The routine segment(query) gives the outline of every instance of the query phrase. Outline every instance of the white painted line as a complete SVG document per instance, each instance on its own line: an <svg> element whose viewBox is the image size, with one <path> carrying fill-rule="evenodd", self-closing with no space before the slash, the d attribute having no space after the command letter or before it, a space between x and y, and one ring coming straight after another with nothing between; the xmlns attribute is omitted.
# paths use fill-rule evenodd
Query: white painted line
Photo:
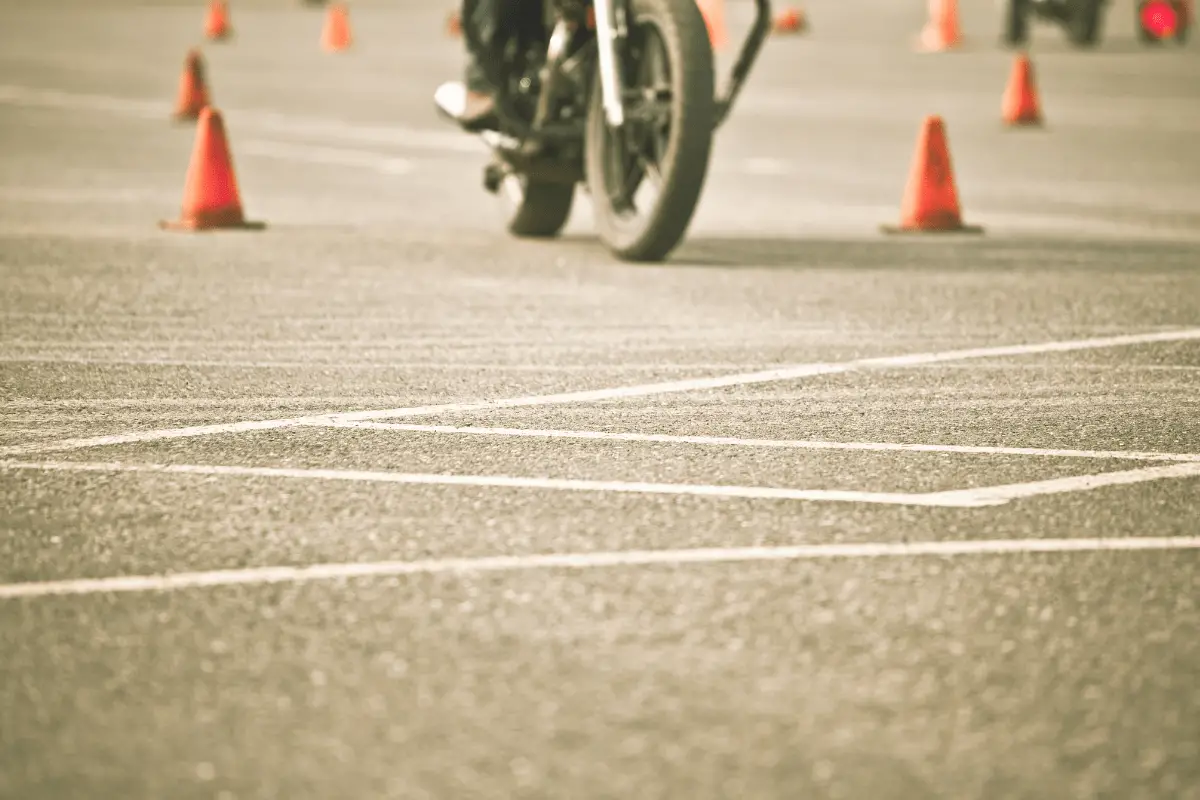
<svg viewBox="0 0 1200 800"><path fill-rule="evenodd" d="M697 341L713 347L735 341L734 347L746 342L778 344L779 339L791 336L837 336L837 332L811 329L795 331L749 332L734 328L706 330L680 329L673 332L641 329L607 330L588 328L565 330L550 326L528 330L446 333L431 332L404 336L373 337L363 334L361 327L346 337L314 339L249 339L250 334L237 340L183 338L190 326L212 325L211 319L177 321L177 326L156 326L168 329L157 338L145 339L84 340L80 339L10 338L3 343L9 352L19 353L20 349L85 351L116 349L126 352L133 350L224 350L238 352L286 349L299 349L306 352L318 349L342 351L349 347L365 350L409 350L416 346L436 346L442 349L507 346L535 346L541 348L595 348L598 344L653 348L694 345ZM458 285L474 290L469 281L459 281ZM181 336L171 336L171 327L177 327ZM437 293L444 298L446 285ZM278 321L291 322L291 318L279 317ZM447 318L447 325L453 326L456 321Z"/></svg>
<svg viewBox="0 0 1200 800"><path fill-rule="evenodd" d="M1028 456L1117 460L1200 462L1200 454L1128 451L1113 451L1016 447L864 442L839 442L812 440L784 440L588 431L446 426L360 421L333 421L311 424L315 427L357 428L377 430L464 435L572 439L696 445L796 449L873 451L878 452L914 452Z"/></svg>
<svg viewBox="0 0 1200 800"><path fill-rule="evenodd" d="M701 341L714 346L724 344L735 348L745 342L776 345L790 337L805 337L805 342L827 337L839 345L877 342L881 334L871 331L842 331L826 326L794 326L766 329L733 325L702 328L687 326L666 327L654 325L570 325L550 319L545 324L481 326L468 317L443 316L441 325L414 326L405 334L365 331L363 325L385 325L389 322L377 317L366 317L360 326L343 317L331 317L329 322L313 317L280 314L262 321L290 327L291 338L246 338L255 331L243 331L240 338L196 338L196 328L214 323L204 314L162 322L149 331L143 324L156 321L116 317L41 319L42 323L61 323L61 331L51 325L25 326L26 334L9 336L3 344L12 348L124 349L207 348L254 350L261 348L339 349L348 346L376 349L406 349L416 345L550 345L583 346L597 343L654 346L670 344L688 345ZM407 295L413 299L444 300L447 287L494 297L507 283L501 279L443 276L439 287L428 284L412 286ZM69 338L76 320L105 323L110 338ZM894 336L895 341L921 341L921 337ZM306 337L313 324L324 328ZM54 334L68 338L48 338Z"/></svg>
<svg viewBox="0 0 1200 800"><path fill-rule="evenodd" d="M150 100L142 100L105 95L74 93L12 85L0 85L0 102L16 105L74 110L90 110L149 119L167 119L172 109L168 103Z"/></svg>
<svg viewBox="0 0 1200 800"><path fill-rule="evenodd" d="M760 157L744 158L740 164L743 171L750 175L782 176L794 173L794 165L790 162L778 158Z"/></svg>
<svg viewBox="0 0 1200 800"><path fill-rule="evenodd" d="M117 357L112 358L65 355L27 355L8 356L0 355L0 363L17 364L57 364L83 366L138 366L204 368L267 369L395 369L412 367L411 363L348 363L344 362L332 363L316 361L246 361L232 360Z"/></svg>
<svg viewBox="0 0 1200 800"><path fill-rule="evenodd" d="M1037 496L1094 490L1111 486L1126 485L1172 478L1200 477L1200 463L1181 463L1172 465L1054 479L1025 483L953 491L940 493L937 497L949 501L964 499L990 500L1006 502Z"/></svg>
<svg viewBox="0 0 1200 800"><path fill-rule="evenodd" d="M952 361L1067 352L1161 343L1200 340L1200 328L1191 328L1155 332L1036 343L1032 344L974 348L934 353L864 359L854 363L863 366L915 366Z"/></svg>
<svg viewBox="0 0 1200 800"><path fill-rule="evenodd" d="M297 136L347 142L387 144L402 148L455 153L483 153L487 150L478 139L449 129L437 130L346 123L338 120L304 117L268 111L241 109L222 105L221 110L226 119L239 128L246 128L282 135ZM94 111L143 119L168 120L171 112L170 105L160 101L70 92L13 85L0 85L0 103L33 107Z"/></svg>
<svg viewBox="0 0 1200 800"><path fill-rule="evenodd" d="M49 452L59 452L92 447L137 443L229 433L242 433L293 427L305 422L319 420L321 417L302 417L291 419L279 419L206 425L111 435L66 439L53 442L0 448L0 457Z"/></svg>
<svg viewBox="0 0 1200 800"><path fill-rule="evenodd" d="M710 498L863 503L889 505L969 508L1002 505L1005 500L934 494L916 494L712 485L671 484L479 475L421 474L374 471L227 466L216 465L138 464L82 462L29 462L0 461L0 471L23 470L74 472L142 473L277 478L308 480L530 489L561 491L689 496Z"/></svg>
<svg viewBox="0 0 1200 800"><path fill-rule="evenodd" d="M200 436L280 429L314 422L389 419L452 413L482 412L502 408L526 407L603 401L794 380L809 377L838 374L873 368L903 368L941 362L1007 356L1052 353L1200 339L1200 328L1065 341L936 352L854 360L848 362L803 364L762 371L619 387L481 401L438 404L406 408L398 408L159 430L65 440L21 447L0 448L1 457Z"/></svg>
<svg viewBox="0 0 1200 800"><path fill-rule="evenodd" d="M50 596L169 591L209 587L444 574L469 575L502 572L564 569L584 570L606 568L799 561L828 559L937 557L1200 550L1200 536L1187 537L992 540L745 547L575 553L356 563L329 563L298 567L278 566L155 575L0 584L0 599L35 598Z"/></svg>
<svg viewBox="0 0 1200 800"><path fill-rule="evenodd" d="M241 409L258 405L271 407L311 405L321 407L332 404L351 405L363 405L404 399L396 395L353 395L319 396L295 395L271 396L246 395L241 397L135 397L23 398L0 401L0 413L34 410L103 408L152 409L160 407L175 408L220 408Z"/></svg>
<svg viewBox="0 0 1200 800"><path fill-rule="evenodd" d="M54 205L61 204L101 203L109 204L137 202L159 202L175 194L161 189L98 187L84 187L60 188L31 186L25 185L0 188L0 201L24 205L37 203Z"/></svg>
<svg viewBox="0 0 1200 800"><path fill-rule="evenodd" d="M488 332L473 331L445 332L455 326L455 319L443 319L439 322L414 323L405 328L415 331L427 331L442 340L456 341L474 338L490 340L500 334L540 334L557 338L572 335L585 338L624 333L656 338L672 336L687 339L708 335L715 339L756 336L777 341L779 336L812 333L836 334L840 337L860 336L865 340L875 341L885 331L861 325L853 327L816 321L794 320L785 325L779 324L767 329L755 325L691 326L642 320L636 323L616 322L581 322L573 319L569 328L551 323L507 321L503 328ZM194 333L195 327L212 321L202 314L174 315L140 314L109 309L92 313L77 311L30 311L14 309L0 309L0 318L65 322L132 322L140 326L147 323L161 323ZM360 317L332 311L328 314L292 313L271 315L263 320L291 324L318 323L324 331L333 323L347 323L353 332L361 334L362 325L372 323L393 326L396 321L394 316L366 313ZM478 277L462 277L458 283L479 289L503 286L503 281ZM426 295L443 298L448 277L438 274L436 286L426 283ZM1124 329L1092 326L1093 335L1122 333ZM916 334L896 332L892 340L916 339ZM25 340L25 344L36 345L43 341L39 339ZM18 192L19 186L0 190ZM122 346L128 342L116 341L111 346ZM61 342L67 347L78 340ZM313 340L334 343L338 340ZM160 338L149 343L162 343ZM97 187L97 197L103 191Z"/></svg>
<svg viewBox="0 0 1200 800"><path fill-rule="evenodd" d="M307 163L364 168L390 175L404 175L412 172L415 166L411 160L382 153L340 148L296 144L265 140L246 140L239 145L239 152L254 156Z"/></svg>
<svg viewBox="0 0 1200 800"><path fill-rule="evenodd" d="M67 355L0 355L0 363L65 364L89 366L122 366L213 367L267 369L369 369L376 370L399 369L413 369L534 372L594 372L600 370L627 371L673 371L711 369L730 369L746 365L691 363L586 363L564 364L523 363L437 362L405 361L383 362L257 361L115 357L111 358Z"/></svg>
<svg viewBox="0 0 1200 800"><path fill-rule="evenodd" d="M361 144L387 145L399 148L474 155L488 153L488 148L479 138L464 134L448 125L437 128L413 128L390 124L386 125L355 123L334 119L302 116L254 109L222 108L223 112L240 124L279 135Z"/></svg>
<svg viewBox="0 0 1200 800"><path fill-rule="evenodd" d="M1122 371L1171 372L1193 372L1200 371L1200 365L1127 364L1061 363L1043 364L995 363L971 363L967 364L938 364L928 365L925 369L935 370L939 369L950 370L985 371L1025 371L1054 373L1057 377L1067 372L1080 371L1097 371L1109 373Z"/></svg>

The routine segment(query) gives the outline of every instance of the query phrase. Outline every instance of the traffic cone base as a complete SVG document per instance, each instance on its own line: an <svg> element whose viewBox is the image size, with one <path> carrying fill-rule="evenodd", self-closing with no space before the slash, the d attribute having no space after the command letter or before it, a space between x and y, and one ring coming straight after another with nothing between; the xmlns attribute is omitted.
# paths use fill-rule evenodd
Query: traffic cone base
<svg viewBox="0 0 1200 800"><path fill-rule="evenodd" d="M951 43L947 43L940 35L926 31L916 38L913 48L917 54L932 54L964 49L962 38Z"/></svg>
<svg viewBox="0 0 1200 800"><path fill-rule="evenodd" d="M939 220L937 227L906 227L898 225L880 225L881 232L890 235L936 234L968 234L977 235L984 234L985 230L982 226L965 224L954 218L948 217L944 220Z"/></svg>
<svg viewBox="0 0 1200 800"><path fill-rule="evenodd" d="M190 218L168 221L159 221L159 227L164 230L181 231L232 230L264 230L266 226L265 222L245 220L240 209L227 209L216 212L201 212Z"/></svg>
<svg viewBox="0 0 1200 800"><path fill-rule="evenodd" d="M1006 125L1014 127L1034 127L1043 125L1042 115L1033 75L1033 67L1027 55L1021 54L1015 59L1009 81L1002 100L1002 120Z"/></svg>
<svg viewBox="0 0 1200 800"><path fill-rule="evenodd" d="M180 219L172 221L160 221L159 227L168 230L196 231L222 229L239 230L260 230L266 227L262 222L247 221L244 216L221 113L207 106L200 113L195 141L186 178Z"/></svg>
<svg viewBox="0 0 1200 800"><path fill-rule="evenodd" d="M890 234L925 233L957 233L978 234L983 232L983 227L963 224L943 120L935 115L925 118L919 137L902 203L900 224L896 225L881 225L881 231Z"/></svg>

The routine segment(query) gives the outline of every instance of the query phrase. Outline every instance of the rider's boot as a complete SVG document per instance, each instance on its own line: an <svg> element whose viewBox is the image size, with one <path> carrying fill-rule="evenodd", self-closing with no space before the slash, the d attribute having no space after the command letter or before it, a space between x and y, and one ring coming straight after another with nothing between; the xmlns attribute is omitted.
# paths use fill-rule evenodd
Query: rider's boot
<svg viewBox="0 0 1200 800"><path fill-rule="evenodd" d="M494 99L489 92L469 88L465 82L452 81L440 85L434 94L434 102L439 111L445 116L456 122L467 131L476 132L486 129L498 127L498 119L496 115Z"/></svg>
<svg viewBox="0 0 1200 800"><path fill-rule="evenodd" d="M464 81L443 83L435 92L434 101L438 111L471 133L489 129L498 130L500 126L490 82L478 58L468 46ZM501 8L501 0L476 0L471 22L484 46L490 46L496 35L497 24L510 2L504 0L505 8Z"/></svg>

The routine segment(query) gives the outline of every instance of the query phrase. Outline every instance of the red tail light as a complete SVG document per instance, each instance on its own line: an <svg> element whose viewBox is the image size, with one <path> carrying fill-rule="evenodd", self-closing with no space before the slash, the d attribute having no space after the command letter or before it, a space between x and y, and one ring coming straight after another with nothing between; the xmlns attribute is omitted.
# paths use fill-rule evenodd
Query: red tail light
<svg viewBox="0 0 1200 800"><path fill-rule="evenodd" d="M1179 24L1178 14L1173 3L1163 0L1152 0L1141 5L1139 17L1142 28L1156 38L1166 38L1175 34Z"/></svg>

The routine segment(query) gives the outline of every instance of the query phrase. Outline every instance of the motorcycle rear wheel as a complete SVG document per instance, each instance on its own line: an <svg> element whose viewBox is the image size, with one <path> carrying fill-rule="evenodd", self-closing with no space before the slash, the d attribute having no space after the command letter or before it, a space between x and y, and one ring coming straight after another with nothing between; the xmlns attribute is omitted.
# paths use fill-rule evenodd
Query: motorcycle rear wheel
<svg viewBox="0 0 1200 800"><path fill-rule="evenodd" d="M695 0L629 0L628 38L618 60L626 97L626 126L615 130L606 122L598 73L591 95L585 147L586 174L599 236L608 248L623 261L661 262L681 241L693 217L707 176L716 119L714 57L707 26ZM658 184L657 197L642 211L633 196L648 181Z"/></svg>
<svg viewBox="0 0 1200 800"><path fill-rule="evenodd" d="M1066 23L1067 39L1075 46L1081 48L1093 48L1099 43L1103 21L1103 0L1075 0L1069 6L1069 18Z"/></svg>
<svg viewBox="0 0 1200 800"><path fill-rule="evenodd" d="M1027 7L1025 0L1006 0L1003 7L1004 15L1003 23L1004 27L1004 42L1010 46L1021 46L1027 42L1029 35L1029 17L1031 12Z"/></svg>
<svg viewBox="0 0 1200 800"><path fill-rule="evenodd" d="M569 219L575 194L575 185L534 180L514 173L504 177L498 191L501 207L509 233L520 238L553 238L558 236Z"/></svg>

